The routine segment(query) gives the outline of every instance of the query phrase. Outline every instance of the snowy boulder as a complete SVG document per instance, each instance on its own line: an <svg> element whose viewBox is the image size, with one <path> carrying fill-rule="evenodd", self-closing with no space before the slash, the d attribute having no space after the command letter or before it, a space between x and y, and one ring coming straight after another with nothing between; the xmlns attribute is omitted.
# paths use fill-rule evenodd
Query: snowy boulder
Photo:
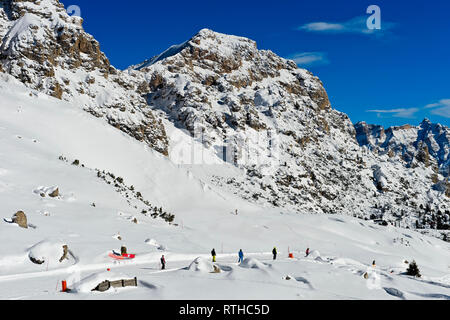
<svg viewBox="0 0 450 320"><path fill-rule="evenodd" d="M152 246L158 247L159 245L155 239L147 239L146 238L145 243Z"/></svg>
<svg viewBox="0 0 450 320"><path fill-rule="evenodd" d="M26 214L22 211L18 211L17 214L16 212L12 218L12 222L17 224L21 227L26 229L28 226Z"/></svg>
<svg viewBox="0 0 450 320"><path fill-rule="evenodd" d="M59 188L57 188L55 189L48 194L49 196L50 197L54 198L59 196Z"/></svg>
<svg viewBox="0 0 450 320"><path fill-rule="evenodd" d="M28 250L28 254L29 258L33 263L38 264L42 264L47 263L50 267L59 265L68 260L68 247L65 243L57 241L42 241L32 247Z"/></svg>
<svg viewBox="0 0 450 320"><path fill-rule="evenodd" d="M118 233L112 236L112 237L117 240L121 241L122 239L121 235Z"/></svg>
<svg viewBox="0 0 450 320"><path fill-rule="evenodd" d="M308 258L316 260L322 260L321 257L321 255L319 251L317 250L313 250L313 252L312 250L308 256Z"/></svg>
<svg viewBox="0 0 450 320"><path fill-rule="evenodd" d="M39 196L44 197L48 196L54 198L59 197L60 195L59 187L55 186L48 187L41 186L32 191L36 194L41 195Z"/></svg>
<svg viewBox="0 0 450 320"><path fill-rule="evenodd" d="M167 247L164 245L160 244L154 239L147 239L146 238L145 243L151 246L153 246L157 248L158 250L163 251L167 251Z"/></svg>
<svg viewBox="0 0 450 320"><path fill-rule="evenodd" d="M160 244L157 248L158 250L163 251L167 251L168 249L168 247L162 244Z"/></svg>
<svg viewBox="0 0 450 320"><path fill-rule="evenodd" d="M266 267L266 265L258 260L254 258L245 258L243 262L240 265L241 267L255 269L265 269Z"/></svg>
<svg viewBox="0 0 450 320"><path fill-rule="evenodd" d="M210 261L206 258L198 257L191 263L188 269L188 270L197 272L218 273L220 272L220 268L215 265Z"/></svg>

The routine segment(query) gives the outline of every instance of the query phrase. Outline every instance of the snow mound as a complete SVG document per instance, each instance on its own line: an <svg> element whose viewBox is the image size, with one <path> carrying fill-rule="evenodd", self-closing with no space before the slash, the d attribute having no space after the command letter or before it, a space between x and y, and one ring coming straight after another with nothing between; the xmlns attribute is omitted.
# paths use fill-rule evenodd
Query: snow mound
<svg viewBox="0 0 450 320"><path fill-rule="evenodd" d="M112 236L112 238L113 238L120 241L121 239L122 241L122 238L120 234L118 233Z"/></svg>
<svg viewBox="0 0 450 320"><path fill-rule="evenodd" d="M169 248L165 245L161 244L158 246L158 250L163 251L167 251L168 249Z"/></svg>
<svg viewBox="0 0 450 320"><path fill-rule="evenodd" d="M95 273L90 275L78 282L74 284L72 290L76 292L86 293L90 292L97 287L97 285L107 280L110 281L114 281L124 279L129 279L133 278L133 277L120 273L116 273L109 271L105 271L103 272Z"/></svg>
<svg viewBox="0 0 450 320"><path fill-rule="evenodd" d="M145 243L151 246L153 246L157 248L158 250L165 251L167 250L167 247L165 245L161 244L160 244L154 239L147 239L146 238Z"/></svg>
<svg viewBox="0 0 450 320"><path fill-rule="evenodd" d="M64 256L64 251L63 246L67 244L60 241L54 241L46 240L40 242L33 246L28 250L28 254L29 258L35 261L44 263L50 267L53 267L62 265L69 260L65 259L60 262L60 259Z"/></svg>
<svg viewBox="0 0 450 320"><path fill-rule="evenodd" d="M147 239L146 238L145 243L152 246L158 247L159 245L155 239Z"/></svg>
<svg viewBox="0 0 450 320"><path fill-rule="evenodd" d="M205 258L201 257L197 257L190 265L188 269L191 271L200 272L206 272L210 273L215 271L214 264L210 261Z"/></svg>
<svg viewBox="0 0 450 320"><path fill-rule="evenodd" d="M260 269L265 269L266 267L266 265L258 260L254 258L245 258L243 262L240 265L240 266L245 268Z"/></svg>
<svg viewBox="0 0 450 320"><path fill-rule="evenodd" d="M322 260L320 252L317 250L313 250L313 252L312 250L308 256L308 258L316 260Z"/></svg>

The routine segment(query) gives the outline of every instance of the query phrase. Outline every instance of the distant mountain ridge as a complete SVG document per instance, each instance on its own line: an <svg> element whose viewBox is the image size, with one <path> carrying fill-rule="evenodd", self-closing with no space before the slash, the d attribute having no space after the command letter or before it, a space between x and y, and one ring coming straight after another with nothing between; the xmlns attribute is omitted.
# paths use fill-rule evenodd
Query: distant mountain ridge
<svg viewBox="0 0 450 320"><path fill-rule="evenodd" d="M444 125L431 123L429 119L424 119L419 126L413 126L409 125L390 127L386 129L378 125L370 125L364 122L360 122L355 125L357 139L360 146L365 146L375 152L382 153L400 155L408 166L415 166L417 161L425 161L427 166L437 166L441 174L447 177L449 176L450 150L449 151L450 129Z"/></svg>

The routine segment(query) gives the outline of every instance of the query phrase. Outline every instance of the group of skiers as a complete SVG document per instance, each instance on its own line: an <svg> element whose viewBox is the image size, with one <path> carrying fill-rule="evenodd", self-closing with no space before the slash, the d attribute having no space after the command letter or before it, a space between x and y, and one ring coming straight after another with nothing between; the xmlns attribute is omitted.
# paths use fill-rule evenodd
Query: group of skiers
<svg viewBox="0 0 450 320"><path fill-rule="evenodd" d="M243 250L241 248L238 253L238 263L239 263L243 262L244 256ZM216 252L214 248L213 248L211 252L212 258L212 262L216 262ZM273 260L276 260L277 256L277 249L275 246L272 251L273 256ZM308 257L310 253L310 249L308 247L306 250L306 256L304 257Z"/></svg>
<svg viewBox="0 0 450 320"><path fill-rule="evenodd" d="M243 262L244 258L244 254L242 249L240 249L238 253L238 263L239 263ZM164 270L165 270L166 262L164 255L163 254L160 260L161 264L161 269ZM216 262L216 257L217 255L215 249L213 248L211 252L212 260L212 262ZM276 260L277 256L277 249L275 246L272 251L273 256L273 260ZM306 252L306 256L304 257L308 257L310 253L310 250L311 249L307 248L305 254Z"/></svg>

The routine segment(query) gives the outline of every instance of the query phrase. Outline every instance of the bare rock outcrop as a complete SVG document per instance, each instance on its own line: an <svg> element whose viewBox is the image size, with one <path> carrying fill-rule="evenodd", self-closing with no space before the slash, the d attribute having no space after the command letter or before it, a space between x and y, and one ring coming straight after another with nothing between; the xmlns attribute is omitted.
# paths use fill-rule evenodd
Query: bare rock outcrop
<svg viewBox="0 0 450 320"><path fill-rule="evenodd" d="M23 228L27 229L28 227L27 217L25 213L22 211L17 211L12 218L12 222L17 224L22 228Z"/></svg>

